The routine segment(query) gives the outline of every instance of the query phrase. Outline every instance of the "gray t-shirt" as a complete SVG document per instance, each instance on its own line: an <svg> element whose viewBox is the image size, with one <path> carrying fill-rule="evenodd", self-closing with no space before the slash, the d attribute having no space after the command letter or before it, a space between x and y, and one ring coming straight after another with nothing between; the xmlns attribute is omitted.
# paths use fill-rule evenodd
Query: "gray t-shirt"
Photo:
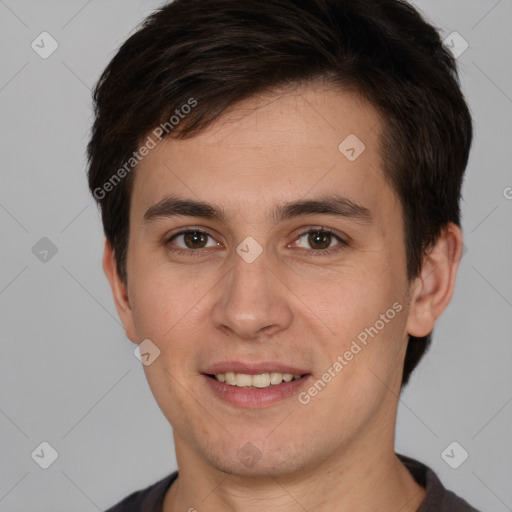
<svg viewBox="0 0 512 512"><path fill-rule="evenodd" d="M417 483L426 489L426 495L417 512L479 512L464 500L445 488L435 473L425 465L415 460L401 455L397 455L410 472ZM105 512L162 512L164 497L171 484L176 480L179 473L175 472L146 489L135 492Z"/></svg>

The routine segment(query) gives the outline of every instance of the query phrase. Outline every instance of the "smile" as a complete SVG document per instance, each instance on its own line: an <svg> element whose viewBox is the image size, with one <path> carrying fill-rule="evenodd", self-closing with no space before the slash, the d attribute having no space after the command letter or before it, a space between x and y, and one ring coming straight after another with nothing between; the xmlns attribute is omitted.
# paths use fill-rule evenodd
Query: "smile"
<svg viewBox="0 0 512 512"><path fill-rule="evenodd" d="M301 374L296 375L289 373L274 372L257 374L255 375L232 372L228 372L226 373L219 373L212 376L218 381L232 386L246 388L254 388L261 389L279 385L284 382L288 382L302 378Z"/></svg>

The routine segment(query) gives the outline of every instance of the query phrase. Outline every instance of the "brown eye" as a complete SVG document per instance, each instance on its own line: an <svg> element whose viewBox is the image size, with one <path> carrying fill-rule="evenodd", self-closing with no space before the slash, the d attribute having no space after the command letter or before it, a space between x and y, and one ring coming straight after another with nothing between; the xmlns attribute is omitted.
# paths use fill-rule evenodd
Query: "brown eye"
<svg viewBox="0 0 512 512"><path fill-rule="evenodd" d="M347 244L342 238L327 229L316 228L302 233L295 241L295 247L300 249L303 253L304 249L312 255L325 255L344 248Z"/></svg>
<svg viewBox="0 0 512 512"><path fill-rule="evenodd" d="M168 240L168 244L183 250L197 250L219 246L219 244L206 232L198 230L187 230L176 234Z"/></svg>
<svg viewBox="0 0 512 512"><path fill-rule="evenodd" d="M334 233L328 228L316 227L304 232L296 238L293 246L298 250L298 254L306 256L333 256L346 248L349 244L341 236Z"/></svg>
<svg viewBox="0 0 512 512"><path fill-rule="evenodd" d="M330 233L323 231L316 231L314 232L310 232L308 236L308 242L310 246L314 249L325 249L329 247L331 243L332 239L332 235Z"/></svg>
<svg viewBox="0 0 512 512"><path fill-rule="evenodd" d="M197 231L191 231L184 234L184 242L187 248L193 249L202 248L206 246L208 238L208 235L205 233Z"/></svg>

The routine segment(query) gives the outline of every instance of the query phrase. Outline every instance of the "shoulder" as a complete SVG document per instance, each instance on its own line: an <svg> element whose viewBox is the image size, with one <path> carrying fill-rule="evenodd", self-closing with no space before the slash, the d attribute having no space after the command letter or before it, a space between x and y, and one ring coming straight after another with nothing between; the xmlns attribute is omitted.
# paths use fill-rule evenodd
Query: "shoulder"
<svg viewBox="0 0 512 512"><path fill-rule="evenodd" d="M463 499L445 488L436 474L430 468L416 460L402 455L398 455L399 458L409 471L416 481L426 489L426 495L417 512L480 512L470 505Z"/></svg>
<svg viewBox="0 0 512 512"><path fill-rule="evenodd" d="M162 512L163 501L166 492L177 477L177 472L174 472L161 480L144 489L134 492L112 507L104 512Z"/></svg>

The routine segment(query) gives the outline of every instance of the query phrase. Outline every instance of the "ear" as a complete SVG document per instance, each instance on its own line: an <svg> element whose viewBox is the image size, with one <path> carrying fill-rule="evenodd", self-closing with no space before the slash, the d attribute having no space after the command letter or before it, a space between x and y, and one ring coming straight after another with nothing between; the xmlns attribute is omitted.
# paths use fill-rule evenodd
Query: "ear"
<svg viewBox="0 0 512 512"><path fill-rule="evenodd" d="M136 343L136 339L133 318L133 314L128 295L128 291L126 286L118 274L114 249L106 239L105 244L103 258L103 270L110 284L116 308L129 340Z"/></svg>
<svg viewBox="0 0 512 512"><path fill-rule="evenodd" d="M411 299L407 324L407 334L417 337L423 337L432 332L436 321L448 305L452 297L455 284L455 280L463 249L463 238L460 228L453 223L449 223L443 230L435 244L425 256L420 274L411 285Z"/></svg>

